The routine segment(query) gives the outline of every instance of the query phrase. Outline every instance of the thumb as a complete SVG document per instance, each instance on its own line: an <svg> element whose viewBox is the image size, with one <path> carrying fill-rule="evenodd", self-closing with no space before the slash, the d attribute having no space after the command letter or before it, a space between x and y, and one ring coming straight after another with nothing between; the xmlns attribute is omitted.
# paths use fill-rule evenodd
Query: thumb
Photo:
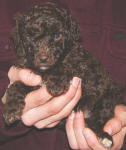
<svg viewBox="0 0 126 150"><path fill-rule="evenodd" d="M30 86L34 86L39 85L42 81L41 77L38 75L37 75L30 70L28 69L20 69L13 66L12 66L9 71L8 74L8 76L10 80L10 82L14 82L20 80L21 81L25 84Z"/></svg>
<svg viewBox="0 0 126 150"><path fill-rule="evenodd" d="M117 107L116 105L115 112L115 117L119 120L120 120L123 127L126 126L126 106L122 105L118 105Z"/></svg>
<svg viewBox="0 0 126 150"><path fill-rule="evenodd" d="M117 105L119 106L116 106L114 113L114 118L113 118L107 122L104 128L104 131L108 132L110 135L113 135L119 132L121 132L119 131L123 128L122 127L126 126L126 106L121 105Z"/></svg>

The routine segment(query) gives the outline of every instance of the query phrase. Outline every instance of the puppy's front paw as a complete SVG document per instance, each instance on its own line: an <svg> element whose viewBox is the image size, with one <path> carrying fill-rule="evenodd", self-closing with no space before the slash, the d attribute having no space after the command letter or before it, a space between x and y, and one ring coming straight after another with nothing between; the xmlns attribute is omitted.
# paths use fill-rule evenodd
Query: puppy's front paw
<svg viewBox="0 0 126 150"><path fill-rule="evenodd" d="M56 84L52 86L50 86L52 85L48 86L48 90L51 95L56 96L60 95L66 92L68 89L70 85L71 84L64 85L61 81L60 84Z"/></svg>
<svg viewBox="0 0 126 150"><path fill-rule="evenodd" d="M4 122L5 120L6 125L10 126L12 124L20 120L21 118L21 113L18 111L14 110L8 111L7 110L3 112Z"/></svg>
<svg viewBox="0 0 126 150"><path fill-rule="evenodd" d="M56 79L55 82L52 80L48 80L46 83L47 88L50 94L54 96L57 96L62 94L67 91L70 85L70 81L68 82L64 80L58 79Z"/></svg>

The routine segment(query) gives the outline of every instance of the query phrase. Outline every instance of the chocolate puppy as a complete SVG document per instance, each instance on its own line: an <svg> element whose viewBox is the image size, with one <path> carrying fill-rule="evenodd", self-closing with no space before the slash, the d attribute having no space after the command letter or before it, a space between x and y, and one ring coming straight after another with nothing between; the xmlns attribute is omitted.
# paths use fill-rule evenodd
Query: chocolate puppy
<svg viewBox="0 0 126 150"><path fill-rule="evenodd" d="M53 3L44 3L46 4L32 6L32 8L24 12L17 16L16 21L16 26L14 30L14 42L15 48L17 55L17 60L15 66L19 68L28 68L37 74L41 75L44 83L47 87L49 92L54 96L60 95L61 94L68 90L71 81L74 76L80 77L82 80L82 96L74 111L82 110L85 114L85 119L87 127L91 128L97 135L99 140L104 146L109 148L113 146L113 141L111 136L103 131L103 128L106 122L113 117L114 113L114 109L116 105L121 104L122 99L125 91L125 88L112 80L109 74L97 58L89 53L89 52L82 47L81 42L80 30L77 24L73 19L68 9L62 8ZM19 81L17 81L8 88L6 92L6 101L4 109L3 115L5 122L8 126L20 120L21 116L25 103L24 101L26 94L40 87L31 87L25 85ZM64 124L64 121L60 122Z"/></svg>

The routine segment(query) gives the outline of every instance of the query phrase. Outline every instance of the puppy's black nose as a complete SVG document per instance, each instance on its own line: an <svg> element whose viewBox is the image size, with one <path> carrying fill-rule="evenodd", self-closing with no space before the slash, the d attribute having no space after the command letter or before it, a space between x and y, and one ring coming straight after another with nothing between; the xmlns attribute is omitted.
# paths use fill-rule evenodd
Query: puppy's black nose
<svg viewBox="0 0 126 150"><path fill-rule="evenodd" d="M39 61L42 62L46 62L48 58L47 56L39 56Z"/></svg>

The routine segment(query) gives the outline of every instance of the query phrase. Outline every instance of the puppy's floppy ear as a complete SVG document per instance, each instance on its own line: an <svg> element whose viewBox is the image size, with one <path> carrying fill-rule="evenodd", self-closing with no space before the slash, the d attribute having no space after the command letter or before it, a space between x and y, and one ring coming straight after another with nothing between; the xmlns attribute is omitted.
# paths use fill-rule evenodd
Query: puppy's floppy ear
<svg viewBox="0 0 126 150"><path fill-rule="evenodd" d="M22 19L23 21L23 15L18 13L18 14L15 15L14 18L16 22L16 26L14 27L12 31L13 37L15 48L15 50L18 56L21 57L25 56L25 50L22 44L22 41L20 36L19 29L20 26L19 25L21 21Z"/></svg>
<svg viewBox="0 0 126 150"><path fill-rule="evenodd" d="M49 3L51 2L47 3L47 6L54 9L52 10L56 10L57 16L59 15L60 20L62 18L64 19L61 21L65 22L65 24L67 28L69 33L70 33L70 38L71 36L73 40L77 42L81 41L80 31L78 26L77 24L72 17L70 10L64 5L59 4L58 6L56 3Z"/></svg>
<svg viewBox="0 0 126 150"><path fill-rule="evenodd" d="M21 41L20 35L18 29L18 21L16 21L16 25L14 29L13 30L13 38L15 49L15 51L17 55L16 64L15 65L19 67L25 67L27 63L26 54L25 50L23 46L22 39Z"/></svg>
<svg viewBox="0 0 126 150"><path fill-rule="evenodd" d="M67 19L66 24L68 27L70 34L74 41L79 42L81 41L81 36L79 27L77 23L77 21L76 23L74 19L73 19L71 14L69 10L68 11L68 15Z"/></svg>

